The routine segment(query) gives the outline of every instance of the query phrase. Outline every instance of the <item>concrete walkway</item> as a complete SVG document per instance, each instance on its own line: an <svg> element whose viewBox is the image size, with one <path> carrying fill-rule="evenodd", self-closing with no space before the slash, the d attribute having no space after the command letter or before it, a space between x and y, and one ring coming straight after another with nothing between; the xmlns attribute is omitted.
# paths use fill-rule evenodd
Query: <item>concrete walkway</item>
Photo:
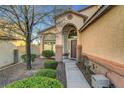
<svg viewBox="0 0 124 93"><path fill-rule="evenodd" d="M67 88L90 88L90 87L84 76L77 66L76 63L76 61L67 59L64 59L63 61L65 64L66 73L67 81Z"/></svg>

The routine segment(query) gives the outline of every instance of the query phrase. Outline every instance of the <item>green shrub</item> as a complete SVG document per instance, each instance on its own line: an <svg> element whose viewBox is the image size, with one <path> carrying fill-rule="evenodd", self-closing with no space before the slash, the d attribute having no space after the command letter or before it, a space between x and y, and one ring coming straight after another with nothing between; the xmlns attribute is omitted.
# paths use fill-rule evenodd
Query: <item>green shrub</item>
<svg viewBox="0 0 124 93"><path fill-rule="evenodd" d="M63 86L58 80L46 77L42 77L38 76L37 78L37 76L33 76L33 77L23 79L23 80L16 81L12 83L7 85L6 88L63 88Z"/></svg>
<svg viewBox="0 0 124 93"><path fill-rule="evenodd" d="M43 51L42 52L42 56L49 58L55 55L53 51L51 50L45 50Z"/></svg>
<svg viewBox="0 0 124 93"><path fill-rule="evenodd" d="M56 69L58 64L56 61L52 60L46 60L44 63L44 67L50 69Z"/></svg>
<svg viewBox="0 0 124 93"><path fill-rule="evenodd" d="M34 61L37 56L36 54L31 54L31 59L33 63Z"/></svg>
<svg viewBox="0 0 124 93"><path fill-rule="evenodd" d="M31 61L34 62L34 61L37 56L36 54L31 54ZM21 56L22 59L25 63L26 61L26 54L25 54Z"/></svg>
<svg viewBox="0 0 124 93"><path fill-rule="evenodd" d="M22 55L21 54L21 58L25 63L26 61L26 54Z"/></svg>
<svg viewBox="0 0 124 93"><path fill-rule="evenodd" d="M45 77L56 78L56 70L50 69L41 69L40 71L35 74L35 76L41 76Z"/></svg>

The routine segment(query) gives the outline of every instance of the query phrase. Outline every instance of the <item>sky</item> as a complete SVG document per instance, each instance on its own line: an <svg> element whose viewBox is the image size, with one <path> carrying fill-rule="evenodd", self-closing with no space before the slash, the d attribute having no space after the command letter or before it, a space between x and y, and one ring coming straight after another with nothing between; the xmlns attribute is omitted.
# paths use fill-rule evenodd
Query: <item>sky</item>
<svg viewBox="0 0 124 93"><path fill-rule="evenodd" d="M86 5L72 5L72 10L76 11L84 8L88 6Z"/></svg>
<svg viewBox="0 0 124 93"><path fill-rule="evenodd" d="M89 5L71 5L71 9L74 11L77 11L87 7ZM40 24L40 29L43 30L44 29L49 27L50 26L47 27L46 25L42 24L41 26ZM48 5L47 8L48 9L50 9Z"/></svg>

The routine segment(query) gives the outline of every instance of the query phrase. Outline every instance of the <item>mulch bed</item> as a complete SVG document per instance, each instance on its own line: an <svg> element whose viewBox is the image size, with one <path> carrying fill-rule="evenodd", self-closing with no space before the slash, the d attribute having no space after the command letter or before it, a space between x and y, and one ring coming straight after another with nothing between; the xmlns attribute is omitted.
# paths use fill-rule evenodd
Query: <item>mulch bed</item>
<svg viewBox="0 0 124 93"><path fill-rule="evenodd" d="M91 84L91 76L87 73L86 72L83 67L81 63L78 63L76 64L84 76L91 87L92 87Z"/></svg>
<svg viewBox="0 0 124 93"><path fill-rule="evenodd" d="M59 62L57 68L57 79L63 84L66 89L67 87L66 74L65 69L65 64L63 62Z"/></svg>

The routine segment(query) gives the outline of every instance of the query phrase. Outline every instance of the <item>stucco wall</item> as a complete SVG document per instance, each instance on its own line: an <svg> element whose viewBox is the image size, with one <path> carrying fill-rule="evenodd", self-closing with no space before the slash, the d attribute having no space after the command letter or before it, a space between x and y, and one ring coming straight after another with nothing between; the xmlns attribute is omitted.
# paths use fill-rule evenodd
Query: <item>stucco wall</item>
<svg viewBox="0 0 124 93"><path fill-rule="evenodd" d="M118 6L114 7L100 18L88 27L81 33L82 35L82 52L83 52L96 56L112 61L122 63L124 64L124 33L124 6Z"/></svg>
<svg viewBox="0 0 124 93"><path fill-rule="evenodd" d="M16 49L16 46L15 46L11 43L8 41L0 41L0 67L7 65L8 65L14 62L14 49Z"/></svg>

